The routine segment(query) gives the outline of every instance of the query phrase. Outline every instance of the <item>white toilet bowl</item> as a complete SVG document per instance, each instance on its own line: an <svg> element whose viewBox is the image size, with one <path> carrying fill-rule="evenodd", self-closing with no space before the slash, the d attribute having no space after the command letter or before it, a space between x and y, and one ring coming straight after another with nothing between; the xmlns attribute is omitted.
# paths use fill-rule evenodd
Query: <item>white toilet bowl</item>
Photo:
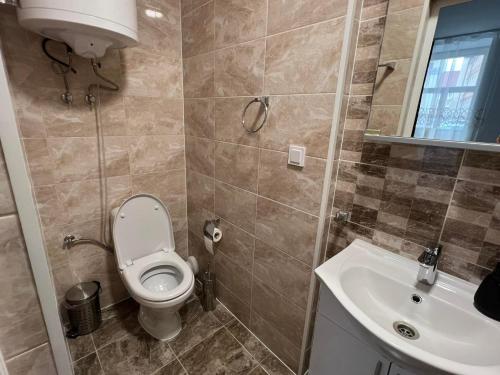
<svg viewBox="0 0 500 375"><path fill-rule="evenodd" d="M115 247L115 253L121 277L131 296L140 304L139 321L144 330L157 339L167 341L176 337L180 332L182 328L180 317L178 311L193 292L194 286L194 275L190 266L176 253L170 216L168 210L159 199L150 195L142 194L131 197L117 209L113 211L113 236Z"/></svg>

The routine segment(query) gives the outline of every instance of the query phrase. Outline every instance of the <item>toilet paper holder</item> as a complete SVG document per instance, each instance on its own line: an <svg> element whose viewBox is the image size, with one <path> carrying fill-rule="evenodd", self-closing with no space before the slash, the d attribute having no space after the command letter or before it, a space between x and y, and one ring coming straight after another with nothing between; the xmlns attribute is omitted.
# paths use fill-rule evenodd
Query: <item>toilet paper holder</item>
<svg viewBox="0 0 500 375"><path fill-rule="evenodd" d="M209 239L215 243L219 242L222 237L222 233L219 228L220 220L221 219L214 219L212 220L206 220L203 228L204 236L208 237Z"/></svg>

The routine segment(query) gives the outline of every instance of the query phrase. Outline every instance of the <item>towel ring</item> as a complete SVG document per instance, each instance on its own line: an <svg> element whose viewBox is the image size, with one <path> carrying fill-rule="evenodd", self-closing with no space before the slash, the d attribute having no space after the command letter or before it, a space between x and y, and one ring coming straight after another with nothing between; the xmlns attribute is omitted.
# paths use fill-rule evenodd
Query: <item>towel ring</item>
<svg viewBox="0 0 500 375"><path fill-rule="evenodd" d="M255 133L259 131L265 124L267 120L268 116L269 108L269 99L268 95L263 97L259 97L255 98L248 103L244 109L242 114L242 118L241 122L244 129L249 133ZM260 103L261 107L263 106L264 107L265 115L263 120L259 127L255 129L248 129L245 125L245 116L248 109L252 104L257 102Z"/></svg>

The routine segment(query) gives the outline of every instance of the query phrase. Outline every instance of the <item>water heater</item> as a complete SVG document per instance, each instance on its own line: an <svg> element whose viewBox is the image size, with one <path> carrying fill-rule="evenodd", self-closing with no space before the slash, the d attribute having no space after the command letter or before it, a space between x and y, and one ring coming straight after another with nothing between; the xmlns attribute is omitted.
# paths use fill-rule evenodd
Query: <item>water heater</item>
<svg viewBox="0 0 500 375"><path fill-rule="evenodd" d="M21 0L17 12L19 23L24 27L45 37L66 43L71 46L76 54L88 58L98 58L103 56L108 48L122 48L137 44L137 17L136 0Z"/></svg>

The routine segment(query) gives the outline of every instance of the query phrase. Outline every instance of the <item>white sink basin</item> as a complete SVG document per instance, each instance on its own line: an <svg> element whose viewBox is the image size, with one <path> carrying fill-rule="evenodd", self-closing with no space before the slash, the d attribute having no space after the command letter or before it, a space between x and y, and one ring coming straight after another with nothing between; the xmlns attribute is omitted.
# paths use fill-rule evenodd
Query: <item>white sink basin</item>
<svg viewBox="0 0 500 375"><path fill-rule="evenodd" d="M452 374L475 375L500 375L500 324L478 312L473 305L473 297L477 286L447 274L440 272L435 285L430 287L417 283L418 263L397 255L361 240L356 240L343 251L319 267L315 272L350 314L392 351L398 352L410 358ZM399 320L407 323L418 332L420 337L411 339L403 337L394 330L393 324ZM414 294L422 298L420 303L416 303L411 299Z"/></svg>

